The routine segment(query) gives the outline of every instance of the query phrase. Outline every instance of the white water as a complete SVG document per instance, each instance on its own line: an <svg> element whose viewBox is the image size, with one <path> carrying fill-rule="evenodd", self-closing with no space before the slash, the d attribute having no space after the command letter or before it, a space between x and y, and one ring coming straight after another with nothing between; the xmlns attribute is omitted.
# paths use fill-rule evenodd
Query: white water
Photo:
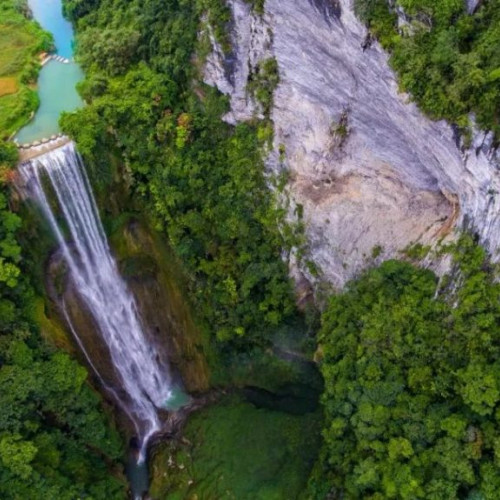
<svg viewBox="0 0 500 500"><path fill-rule="evenodd" d="M19 170L25 189L41 208L56 237L70 271L70 275L80 296L93 316L102 338L108 347L115 369L121 380L122 387L130 397L130 401L121 399L112 391L120 404L134 423L141 442L139 462L144 460L148 439L161 428L157 409L166 406L173 393L171 379L166 366L162 365L156 349L147 339L135 299L119 273L104 233L95 202L83 164L73 144L69 144L23 164ZM71 248L67 243L46 195L42 181L45 173L55 193L71 235ZM95 368L70 321L70 326L91 366ZM96 371L106 388L106 383Z"/></svg>

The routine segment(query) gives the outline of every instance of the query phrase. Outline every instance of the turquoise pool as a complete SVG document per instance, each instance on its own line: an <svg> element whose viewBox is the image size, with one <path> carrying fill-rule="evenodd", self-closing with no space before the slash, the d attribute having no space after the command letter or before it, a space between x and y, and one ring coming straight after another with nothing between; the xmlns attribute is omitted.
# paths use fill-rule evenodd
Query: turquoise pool
<svg viewBox="0 0 500 500"><path fill-rule="evenodd" d="M49 137L61 131L57 122L62 111L72 111L84 105L76 90L75 85L83 78L83 73L80 67L72 61L73 53L73 30L71 24L63 17L61 0L29 0L29 5L33 12L35 18L44 28L52 33L55 41L57 54L71 61L67 64L52 59L41 69L38 81L38 90L40 98L40 106L32 120L16 134L15 139L22 144Z"/></svg>
<svg viewBox="0 0 500 500"><path fill-rule="evenodd" d="M33 13L34 17L44 29L52 33L55 42L57 54L63 57L70 59L73 55L73 41L74 37L73 30L71 23L64 18L62 14L62 4L61 0L28 0L28 3Z"/></svg>

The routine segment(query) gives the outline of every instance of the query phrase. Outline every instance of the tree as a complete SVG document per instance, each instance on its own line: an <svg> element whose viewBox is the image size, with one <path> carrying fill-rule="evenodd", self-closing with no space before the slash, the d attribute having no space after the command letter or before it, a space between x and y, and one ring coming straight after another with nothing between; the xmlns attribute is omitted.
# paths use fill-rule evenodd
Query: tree
<svg viewBox="0 0 500 500"><path fill-rule="evenodd" d="M498 461L497 447L500 439L498 428L500 394L499 390L500 286L494 281L483 250L475 245L471 237L465 236L453 251L464 283L452 297L442 293L436 298L436 277L429 271L415 268L405 262L391 261L367 272L340 294L332 298L324 314L319 338L323 355L321 368L325 381L323 400L326 418L323 455L309 488L315 498L324 498L331 489L344 492L347 498L396 498L401 499L428 498L464 498L475 493L487 499L496 498L495 488L499 480L492 468Z"/></svg>

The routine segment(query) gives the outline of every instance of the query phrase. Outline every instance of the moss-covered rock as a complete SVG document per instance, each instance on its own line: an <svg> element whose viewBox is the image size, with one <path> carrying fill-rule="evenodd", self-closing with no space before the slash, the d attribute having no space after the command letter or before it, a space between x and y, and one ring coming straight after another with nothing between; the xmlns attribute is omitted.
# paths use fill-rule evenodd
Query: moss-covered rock
<svg viewBox="0 0 500 500"><path fill-rule="evenodd" d="M151 230L146 222L136 217L131 217L115 229L110 238L111 245L115 251L122 275L127 281L138 303L143 319L161 346L165 347L172 368L179 373L188 392L202 392L208 389L210 376L206 358L209 348L194 320L183 289L183 279L178 263L158 234Z"/></svg>
<svg viewBox="0 0 500 500"><path fill-rule="evenodd" d="M309 473L318 451L320 416L317 412L295 415L259 408L237 397L233 396L192 416L186 426L181 441L160 443L152 453L150 495L154 500L197 499L278 500L299 498L306 484Z"/></svg>

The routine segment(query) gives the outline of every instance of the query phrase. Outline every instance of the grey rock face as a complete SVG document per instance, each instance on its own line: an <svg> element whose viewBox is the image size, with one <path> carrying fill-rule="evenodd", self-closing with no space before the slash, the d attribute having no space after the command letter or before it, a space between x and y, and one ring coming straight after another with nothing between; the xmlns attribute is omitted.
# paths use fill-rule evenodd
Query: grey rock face
<svg viewBox="0 0 500 500"><path fill-rule="evenodd" d="M399 93L395 78L388 65L388 57L376 42L363 51L366 29L356 18L350 0L266 0L264 19L241 13L249 7L242 1L236 0L231 3L235 18L236 59L231 96L234 105L231 120L245 119L252 111L247 107L244 114L238 106L245 94L246 68L271 50L279 64L280 84L275 92L272 116L275 129L274 151L268 158L268 169L282 169L278 156L279 149L286 151L285 165L290 171L289 189L295 203L303 205L311 258L321 269L325 278L336 286L341 286L369 263L373 247L383 247L381 258L397 257L402 249L414 243L433 244L446 235L452 238L453 230L467 219L479 233L492 254L500 244L500 213L499 208L500 178L490 148L491 138L488 134L477 132L472 150L462 153L456 143L452 129L446 122L434 122L423 116L406 95ZM272 29L272 47L265 47L261 35ZM228 88L207 74L206 79L213 82L224 92ZM247 27L261 25L259 30Z"/></svg>
<svg viewBox="0 0 500 500"><path fill-rule="evenodd" d="M245 121L255 117L262 118L260 107L251 96L247 93L246 88L250 72L255 69L260 61L273 56L271 48L272 42L271 38L272 34L271 28L265 20L252 12L251 6L243 1L231 2L234 26L231 36L232 54L226 57L216 40L211 36L213 51L209 56L205 68L205 82L210 85L215 86L223 93L230 96L231 102L231 112L224 118L228 122L234 124L240 121ZM232 67L231 75L224 70L225 67Z"/></svg>
<svg viewBox="0 0 500 500"><path fill-rule="evenodd" d="M473 14L481 3L483 1L481 0L465 0L466 4L467 11L469 14Z"/></svg>

